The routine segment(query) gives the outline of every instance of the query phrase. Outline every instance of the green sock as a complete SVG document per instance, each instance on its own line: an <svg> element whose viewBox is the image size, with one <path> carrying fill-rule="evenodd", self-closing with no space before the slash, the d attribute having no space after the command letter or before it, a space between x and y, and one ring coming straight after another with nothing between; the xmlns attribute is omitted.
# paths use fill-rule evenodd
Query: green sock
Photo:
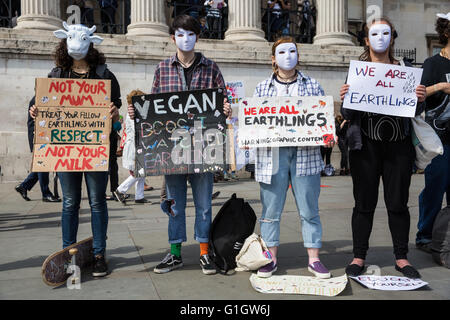
<svg viewBox="0 0 450 320"><path fill-rule="evenodd" d="M171 244L171 254L175 255L178 258L182 257L181 256L181 245L183 244L179 243L173 243L175 244Z"/></svg>

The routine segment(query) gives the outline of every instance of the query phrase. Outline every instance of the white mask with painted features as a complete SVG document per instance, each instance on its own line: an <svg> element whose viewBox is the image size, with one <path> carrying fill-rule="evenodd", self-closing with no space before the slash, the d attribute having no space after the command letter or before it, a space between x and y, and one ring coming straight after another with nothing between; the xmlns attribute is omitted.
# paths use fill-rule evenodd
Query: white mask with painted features
<svg viewBox="0 0 450 320"><path fill-rule="evenodd" d="M175 37L176 45L181 51L188 52L192 51L194 49L197 39L196 33L192 31L188 31L181 28L180 28L175 31Z"/></svg>
<svg viewBox="0 0 450 320"><path fill-rule="evenodd" d="M275 54L276 62L280 69L287 71L289 71L293 69L297 66L298 60L298 53L296 45L293 43L283 43L279 45L276 48Z"/></svg>
<svg viewBox="0 0 450 320"><path fill-rule="evenodd" d="M389 25L385 24L375 24L370 27L369 32L369 41L372 48L374 52L381 53L386 52L390 45L391 39L391 29Z"/></svg>

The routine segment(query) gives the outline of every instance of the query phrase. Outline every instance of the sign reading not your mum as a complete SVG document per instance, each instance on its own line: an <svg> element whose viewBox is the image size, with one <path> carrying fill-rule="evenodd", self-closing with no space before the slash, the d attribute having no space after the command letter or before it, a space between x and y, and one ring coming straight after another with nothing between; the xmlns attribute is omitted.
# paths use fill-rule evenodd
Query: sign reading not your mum
<svg viewBox="0 0 450 320"><path fill-rule="evenodd" d="M36 105L38 109L38 114L35 120L34 145L32 168L33 172L88 171L107 171L109 156L109 137L111 130L111 121L109 112L111 80L60 79L44 78L36 80Z"/></svg>
<svg viewBox="0 0 450 320"><path fill-rule="evenodd" d="M222 89L207 89L146 95L133 97L132 102L136 110L135 116L136 171L139 176L149 176L198 173L223 171L226 160L227 135L226 130L226 118L223 112L224 93Z"/></svg>
<svg viewBox="0 0 450 320"><path fill-rule="evenodd" d="M297 146L316 146L325 145L335 139L334 103L332 96L303 96L301 97L256 97L243 99L240 103L239 114L239 147L274 147Z"/></svg>
<svg viewBox="0 0 450 320"><path fill-rule="evenodd" d="M396 65L357 61L351 61L350 64L347 83L350 87L343 104L344 108L373 113L403 117L414 117L417 104L416 89L421 80L423 70L421 69Z"/></svg>

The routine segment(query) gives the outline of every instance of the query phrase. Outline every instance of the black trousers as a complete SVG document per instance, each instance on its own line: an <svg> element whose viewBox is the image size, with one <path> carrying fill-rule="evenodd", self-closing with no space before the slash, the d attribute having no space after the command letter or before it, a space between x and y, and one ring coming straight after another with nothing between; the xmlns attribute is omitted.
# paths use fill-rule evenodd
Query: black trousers
<svg viewBox="0 0 450 320"><path fill-rule="evenodd" d="M372 229L374 214L377 205L380 177L382 178L384 190L384 198L388 214L388 223L392 238L396 259L407 259L410 224L410 216L407 204L408 202L412 168L415 151L410 136L399 142L383 142L371 140L363 136L363 146L361 150L349 152L350 165L353 184L353 193L355 201L352 218L353 252L355 258L365 259L369 246L369 239Z"/></svg>
<svg viewBox="0 0 450 320"><path fill-rule="evenodd" d="M322 158L325 162L326 166L327 165L331 164L331 160L332 148L326 148L322 146L320 148Z"/></svg>
<svg viewBox="0 0 450 320"><path fill-rule="evenodd" d="M349 169L349 157L348 144L347 140L343 137L342 138L340 137L338 141L338 146L340 150L341 154L340 168L343 169Z"/></svg>
<svg viewBox="0 0 450 320"><path fill-rule="evenodd" d="M109 167L109 175L110 189L111 193L115 191L119 186L119 177L117 159L117 153L116 155L118 145L118 141L117 137L113 137L113 135L117 136L117 132L113 132L110 136L110 146Z"/></svg>

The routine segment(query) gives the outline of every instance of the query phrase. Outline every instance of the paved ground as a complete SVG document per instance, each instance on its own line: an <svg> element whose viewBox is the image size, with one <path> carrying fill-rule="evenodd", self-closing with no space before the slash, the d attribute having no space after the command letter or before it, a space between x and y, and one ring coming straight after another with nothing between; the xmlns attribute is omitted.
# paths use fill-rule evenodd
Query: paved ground
<svg viewBox="0 0 450 320"><path fill-rule="evenodd" d="M116 202L109 202L110 217L107 254L111 275L101 279L93 279L89 274L82 276L82 290L68 290L65 286L54 288L46 286L41 279L40 268L46 257L61 247L60 213L62 204L42 203L38 187L29 194L32 201L26 202L13 190L15 183L0 184L0 299L190 299L194 300L213 299L263 300L270 299L328 299L314 296L298 295L271 295L258 293L252 289L249 280L250 273L244 272L229 276L218 275L206 276L201 273L198 263L199 247L193 240L193 216L194 210L192 196L188 195L187 221L188 239L182 250L185 267L167 274L161 275L153 273L153 268L168 252L167 234L167 216L161 212L158 205L137 205L132 202L125 207ZM323 225L324 242L321 258L335 276L343 275L345 266L352 258L352 246L350 220L353 203L351 177L332 177L322 179L323 186L320 199L320 212ZM417 197L423 186L423 175L414 175L410 195L411 225L409 258L429 284L426 288L409 292L385 292L368 290L351 280L342 295L331 299L419 299L450 299L450 270L437 266L429 255L415 249L413 243L418 214ZM279 274L308 275L306 250L302 246L299 220L292 194L289 193L281 225L281 244L279 250ZM383 275L399 275L394 268L394 259L384 202L380 199L375 218L367 263L380 266ZM243 179L237 182L215 184L215 191L220 190L222 194L213 203L213 214L217 213L222 204L235 192L249 201L259 216L261 211L258 184L248 179ZM90 236L90 212L85 195L82 204L79 233L79 240ZM147 199L157 201L159 192L159 188L146 194ZM157 187L161 182L153 180L153 185Z"/></svg>

